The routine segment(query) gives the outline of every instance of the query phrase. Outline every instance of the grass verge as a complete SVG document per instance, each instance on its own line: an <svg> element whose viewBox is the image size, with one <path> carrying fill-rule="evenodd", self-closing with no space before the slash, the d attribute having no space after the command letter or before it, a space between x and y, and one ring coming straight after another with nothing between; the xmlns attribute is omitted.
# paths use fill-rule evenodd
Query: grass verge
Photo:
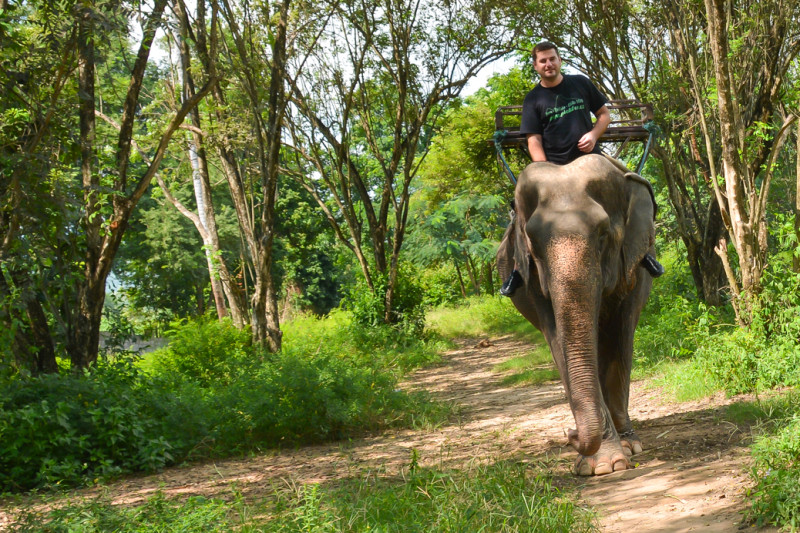
<svg viewBox="0 0 800 533"><path fill-rule="evenodd" d="M216 499L192 498L186 501L168 500L160 492L140 506L125 508L113 505L105 498L55 510L28 513L18 519L17 530L26 533L77 531L88 533L111 531L126 533L150 531L177 532L211 532L235 530L245 532L310 532L371 531L407 533L467 531L516 532L540 531L574 533L595 531L594 518L590 511L577 506L570 494L555 485L550 474L540 467L505 461L489 465L473 465L464 470L421 468L416 463L416 455L412 452L412 462L402 477L387 478L375 475L346 480L331 486L312 484L282 489L266 502L246 505L238 495L231 501Z"/></svg>
<svg viewBox="0 0 800 533"><path fill-rule="evenodd" d="M770 398L733 404L727 409L726 418L738 424L750 424L755 437L751 450L753 461L750 473L753 484L747 498L752 503L746 514L746 520L759 526L774 525L793 531L800 531L800 390L773 394Z"/></svg>
<svg viewBox="0 0 800 533"><path fill-rule="evenodd" d="M474 338L484 335L504 335L511 334L518 338L527 340L533 343L544 343L543 337L516 309L508 298L500 296L486 296L469 298L465 303L456 307L441 307L427 312L429 326L434 332L442 337L451 339L467 337Z"/></svg>
<svg viewBox="0 0 800 533"><path fill-rule="evenodd" d="M537 385L548 381L559 380L560 376L554 365L549 349L546 344L534 345L533 350L527 354L512 358L493 367L493 371L508 373L502 379L501 383L508 386L521 385Z"/></svg>

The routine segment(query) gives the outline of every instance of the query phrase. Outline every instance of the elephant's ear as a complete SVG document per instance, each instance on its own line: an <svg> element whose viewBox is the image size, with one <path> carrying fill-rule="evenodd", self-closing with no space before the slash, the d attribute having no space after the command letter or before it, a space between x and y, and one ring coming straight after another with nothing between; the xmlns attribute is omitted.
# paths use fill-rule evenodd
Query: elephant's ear
<svg viewBox="0 0 800 533"><path fill-rule="evenodd" d="M632 172L625 175L625 184L628 202L625 223L624 239L621 251L624 278L629 286L635 282L634 272L646 253L651 250L654 243L655 231L654 225L655 209L655 202L651 186L645 179Z"/></svg>
<svg viewBox="0 0 800 533"><path fill-rule="evenodd" d="M497 268L501 279L501 283L508 278L514 268L516 239L516 230L515 217L513 216L507 228L497 252Z"/></svg>

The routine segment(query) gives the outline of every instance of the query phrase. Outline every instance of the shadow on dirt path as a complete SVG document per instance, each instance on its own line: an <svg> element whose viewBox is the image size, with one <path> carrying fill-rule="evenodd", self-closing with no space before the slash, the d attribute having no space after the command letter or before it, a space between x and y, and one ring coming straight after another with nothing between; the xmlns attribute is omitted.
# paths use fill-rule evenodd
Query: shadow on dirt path
<svg viewBox="0 0 800 533"><path fill-rule="evenodd" d="M420 466L463 467L473 461L490 462L508 458L528 462L547 459L565 484L576 485L568 467L576 454L566 445L565 430L574 424L560 383L552 382L536 386L503 386L502 375L491 370L496 364L531 351L531 345L508 336L480 341L461 341L462 348L446 353L441 364L415 372L403 387L425 389L441 400L455 402L462 407L458 421L433 431L392 431L378 436L347 442L267 453L256 456L167 469L156 475L128 477L101 488L77 490L67 499L91 497L106 492L118 504L136 504L160 490L168 497L195 495L228 498L235 489L248 499L273 495L276 488L326 482L371 474L395 476L408 466L413 450ZM601 531L716 532L737 532L746 503L749 431L721 419L726 405L742 399L718 397L680 404L666 402L659 391L634 382L631 393L631 416L646 450L632 459L639 465L634 470L578 481L581 497L597 511ZM0 531L9 522L12 506L0 506Z"/></svg>

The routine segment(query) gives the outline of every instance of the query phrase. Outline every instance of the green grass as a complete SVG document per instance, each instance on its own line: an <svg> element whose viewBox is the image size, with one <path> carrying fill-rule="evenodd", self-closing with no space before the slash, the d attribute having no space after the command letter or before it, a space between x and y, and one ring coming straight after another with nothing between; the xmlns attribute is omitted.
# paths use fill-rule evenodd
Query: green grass
<svg viewBox="0 0 800 533"><path fill-rule="evenodd" d="M416 453L412 452L411 463L401 476L385 476L373 473L328 485L311 484L278 489L271 498L259 503L245 503L235 494L232 501L194 497L186 501L168 500L159 492L142 505L131 507L113 506L107 497L54 510L30 512L19 519L15 530L28 533L80 531L88 533L114 531L125 533L151 531L174 532L215 532L219 531L320 533L345 531L362 532L372 531L405 533L424 532L529 532L536 531L578 533L596 530L592 513L577 505L569 490L558 488L547 470L540 466L511 462L500 462L489 465L472 464L462 470L418 467Z"/></svg>
<svg viewBox="0 0 800 533"><path fill-rule="evenodd" d="M675 399L680 402L689 401L707 397L722 389L722 387L715 378L707 373L692 360L685 361L665 361L658 365L648 368L644 372L638 373L635 369L633 379L641 379L647 377L653 377L652 383L661 387Z"/></svg>
<svg viewBox="0 0 800 533"><path fill-rule="evenodd" d="M750 426L754 436L754 442L751 448L753 463L750 474L753 485L748 494L748 501L752 503L746 514L746 520L759 526L774 525L793 531L800 531L800 390L771 393L769 397L750 402L741 402L730 405L726 410L725 418L737 424Z"/></svg>
<svg viewBox="0 0 800 533"><path fill-rule="evenodd" d="M443 307L431 310L427 314L429 327L437 334L442 337L451 339L464 337L475 338L485 335L506 335L511 334L518 338L535 343L543 342L543 337L516 309L508 298L494 295L469 298L466 303L455 307Z"/></svg>
<svg viewBox="0 0 800 533"><path fill-rule="evenodd" d="M238 496L231 502L219 499L209 499L199 496L193 496L184 501L168 499L159 491L142 505L132 506L112 505L110 497L105 496L62 507L43 506L43 510L30 510L23 512L12 526L14 531L21 533L70 533L74 532L89 533L150 533L155 531L161 533L225 533L236 530L247 531L245 522L252 519L248 518L248 509Z"/></svg>
<svg viewBox="0 0 800 533"><path fill-rule="evenodd" d="M493 371L509 373L501 381L505 386L524 385L537 385L548 381L559 380L560 376L552 361L552 357L546 344L539 344L529 353L505 361L493 367Z"/></svg>

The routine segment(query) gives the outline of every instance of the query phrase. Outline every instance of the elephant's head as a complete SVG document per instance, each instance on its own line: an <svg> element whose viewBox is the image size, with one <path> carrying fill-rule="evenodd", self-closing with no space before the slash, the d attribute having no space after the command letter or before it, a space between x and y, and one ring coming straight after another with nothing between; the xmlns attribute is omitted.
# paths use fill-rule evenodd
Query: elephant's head
<svg viewBox="0 0 800 533"><path fill-rule="evenodd" d="M526 290L514 295L515 304L523 311L519 298L534 301L540 328L545 334L559 368L577 425L577 431L570 436L571 444L584 456L593 455L599 447L607 424L598 374L598 326L631 292L646 275L639 263L654 243L654 204L651 191L643 180L627 177L622 169L603 156L589 154L564 167L541 162L531 164L520 174L515 197L517 212L514 249L515 262L526 283Z"/></svg>

